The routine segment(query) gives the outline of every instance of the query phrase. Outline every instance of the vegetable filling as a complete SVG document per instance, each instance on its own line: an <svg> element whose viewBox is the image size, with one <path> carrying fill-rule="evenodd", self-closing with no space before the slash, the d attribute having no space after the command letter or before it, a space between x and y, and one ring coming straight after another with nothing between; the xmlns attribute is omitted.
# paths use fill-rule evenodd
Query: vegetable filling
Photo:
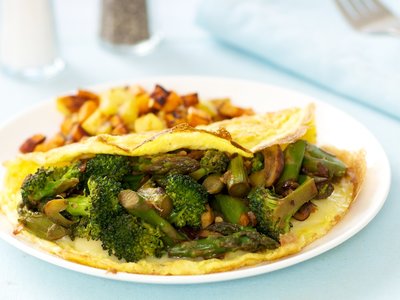
<svg viewBox="0 0 400 300"><path fill-rule="evenodd" d="M132 263L149 256L159 257L166 254L170 257L205 259L223 256L227 253L239 250L253 252L278 248L280 244L280 237L290 231L292 217L304 221L316 208L313 202L328 198L334 190L333 183L346 174L346 165L336 157L305 141L300 140L286 146L284 151L277 144L257 153L251 158L228 154L217 150L182 150L151 156L132 157L103 154L73 162L69 166L41 168L26 177L21 187L22 202L19 208L19 220L26 230L41 238L54 241L67 236L72 239L81 238L101 241L103 249L120 259Z"/></svg>

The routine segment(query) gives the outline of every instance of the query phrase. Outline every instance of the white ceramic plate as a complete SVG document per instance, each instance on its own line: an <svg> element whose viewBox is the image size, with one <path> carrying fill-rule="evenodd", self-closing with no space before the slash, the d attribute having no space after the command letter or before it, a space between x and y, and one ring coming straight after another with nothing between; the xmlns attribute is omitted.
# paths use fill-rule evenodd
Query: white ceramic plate
<svg viewBox="0 0 400 300"><path fill-rule="evenodd" d="M72 270L101 277L118 280L138 282L170 284L188 284L221 281L252 276L269 272L296 264L323 253L342 243L358 232L371 221L381 208L387 196L390 184L390 169L388 160L380 144L366 128L347 114L329 105L305 95L279 87L240 80L204 77L165 77L123 82L122 84L138 83L150 90L156 82L179 93L198 92L202 99L222 97L231 97L234 102L242 106L254 108L257 112L270 111L293 106L302 106L311 102L316 103L316 110L318 134L318 143L323 144L330 144L343 149L352 150L365 149L367 154L367 171L366 178L362 191L343 220L332 229L327 235L311 244L299 253L273 262L238 270L207 275L185 276L168 276L140 275L124 273L111 274L103 270L81 265L67 261L39 250L35 246L20 240L12 234L12 228L4 216L0 214L0 236L9 243L27 253L50 263ZM16 155L20 144L27 137L35 133L53 134L57 131L62 118L55 108L55 101L51 99L17 116L0 128L0 141L8 141L2 144L0 156L0 161L12 158ZM92 87L91 90L100 91L120 84L122 82Z"/></svg>

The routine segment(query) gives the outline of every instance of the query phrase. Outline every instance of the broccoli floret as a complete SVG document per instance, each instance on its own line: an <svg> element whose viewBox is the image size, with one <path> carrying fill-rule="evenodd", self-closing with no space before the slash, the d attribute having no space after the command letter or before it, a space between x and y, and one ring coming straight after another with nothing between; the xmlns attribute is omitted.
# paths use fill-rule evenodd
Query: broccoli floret
<svg viewBox="0 0 400 300"><path fill-rule="evenodd" d="M259 187L252 189L248 196L250 210L255 214L257 221L257 230L277 240L278 242L280 234L287 233L290 229L291 225L290 221L292 217L301 206L315 197L318 192L313 179L308 177L305 182L284 198L280 198L267 189L262 187Z"/></svg>
<svg viewBox="0 0 400 300"><path fill-rule="evenodd" d="M190 174L194 179L198 180L205 176L209 174L216 173L224 173L227 169L230 161L227 155L223 152L216 150L207 150L203 156L200 161L200 168Z"/></svg>
<svg viewBox="0 0 400 300"><path fill-rule="evenodd" d="M187 175L174 174L168 176L165 190L167 194L172 200L173 206L173 210L170 216L170 222L179 227L188 226L195 227L199 227L201 223L201 214L206 211L205 205L208 200L208 195L204 187L195 181L194 179Z"/></svg>
<svg viewBox="0 0 400 300"><path fill-rule="evenodd" d="M87 185L89 192L87 196L78 196L64 199L67 203L66 211L74 217L77 221L73 228L73 237L84 237L96 240L100 239L100 234L116 216L122 212L122 208L119 203L118 199L118 195L122 188L119 182L105 176L99 177L93 176L88 179Z"/></svg>
<svg viewBox="0 0 400 300"><path fill-rule="evenodd" d="M146 257L147 256L160 256L164 248L164 244L162 240L162 234L159 229L157 229L148 224L138 220L138 218L128 214L121 214L114 218L102 232L101 237L103 248L108 251L110 255L113 254L120 259L124 259L129 262L134 262Z"/></svg>
<svg viewBox="0 0 400 300"><path fill-rule="evenodd" d="M257 172L263 169L264 167L264 158L262 153L260 152L259 152L255 154L251 161L251 171L252 173Z"/></svg>
<svg viewBox="0 0 400 300"><path fill-rule="evenodd" d="M21 193L24 204L31 208L36 207L40 201L60 194L77 185L82 177L82 172L80 166L80 161L69 166L63 167L40 168L33 174L28 175L25 179L21 187Z"/></svg>
<svg viewBox="0 0 400 300"><path fill-rule="evenodd" d="M80 196L67 199L68 203L67 212L76 217L81 216L78 223L73 228L73 237L84 237L102 241L103 248L120 259L124 259L129 262L137 261L149 255L154 256L158 256L162 251L164 247L162 239L162 233L158 230L134 217L128 214L119 203L118 196L122 188L120 183L114 179L105 176L101 177L91 176L88 181L89 196Z"/></svg>
<svg viewBox="0 0 400 300"><path fill-rule="evenodd" d="M87 160L85 173L87 179L91 176L106 176L111 177L119 181L126 175L130 173L131 169L130 164L130 158L125 156L104 154L99 154L92 158Z"/></svg>

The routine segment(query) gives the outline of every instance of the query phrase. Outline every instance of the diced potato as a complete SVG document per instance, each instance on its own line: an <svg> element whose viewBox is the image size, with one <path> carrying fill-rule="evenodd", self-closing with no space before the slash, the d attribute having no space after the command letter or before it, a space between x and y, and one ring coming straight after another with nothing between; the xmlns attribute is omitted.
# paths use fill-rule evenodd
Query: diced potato
<svg viewBox="0 0 400 300"><path fill-rule="evenodd" d="M168 96L164 105L162 108L163 111L168 112L172 112L177 109L182 102L182 100L180 96L176 93L175 92L171 92Z"/></svg>
<svg viewBox="0 0 400 300"><path fill-rule="evenodd" d="M38 145L44 142L46 138L44 135L40 134L35 134L27 139L19 148L20 152L24 153L28 153L34 151L34 150L37 146Z"/></svg>
<svg viewBox="0 0 400 300"><path fill-rule="evenodd" d="M210 123L211 123L212 120L210 115L204 111L193 107L189 107L188 112L187 120L189 125L195 127L199 125L206 125Z"/></svg>
<svg viewBox="0 0 400 300"><path fill-rule="evenodd" d="M224 102L218 109L218 111L220 114L229 118L239 117L239 116L243 115L244 111L244 109L237 107L233 105L229 102Z"/></svg>
<svg viewBox="0 0 400 300"><path fill-rule="evenodd" d="M217 110L213 104L209 101L202 101L195 106L196 108L206 112L207 113L213 118L218 114Z"/></svg>
<svg viewBox="0 0 400 300"><path fill-rule="evenodd" d="M87 101L85 98L81 98L74 95L73 96L69 96L59 97L56 101L56 106L58 110L59 111L63 114L67 116L73 113L74 113L78 112L83 103Z"/></svg>
<svg viewBox="0 0 400 300"><path fill-rule="evenodd" d="M144 92L142 93L136 94L135 97L138 109L138 114L141 115L145 114L149 112L150 112L150 96L148 93Z"/></svg>
<svg viewBox="0 0 400 300"><path fill-rule="evenodd" d="M92 114L91 114L89 118L84 121L81 125L84 130L91 135L95 135L99 133L107 133L111 132L111 125L108 125L108 129L107 130L101 129L99 128L105 123L108 121L108 116L103 113L100 109L98 109Z"/></svg>
<svg viewBox="0 0 400 300"><path fill-rule="evenodd" d="M94 101L92 100L88 100L90 101L87 101L83 104L78 113L78 121L79 123L83 123L90 115L94 113L94 111L98 108L98 104Z"/></svg>
<svg viewBox="0 0 400 300"><path fill-rule="evenodd" d="M70 115L65 117L60 127L61 131L61 133L65 135L65 136L69 135L70 132L75 122L74 119L72 115Z"/></svg>
<svg viewBox="0 0 400 300"><path fill-rule="evenodd" d="M86 131L82 128L80 124L76 123L77 124L74 124L71 130L69 137L72 141L77 142L81 140L84 136L88 136L87 135Z"/></svg>
<svg viewBox="0 0 400 300"><path fill-rule="evenodd" d="M65 145L66 141L65 136L61 133L57 133L54 137L49 140L37 145L34 150L36 152L45 152L58 147Z"/></svg>
<svg viewBox="0 0 400 300"><path fill-rule="evenodd" d="M138 115L138 104L136 100L137 98L133 96L134 97L128 98L127 98L125 103L122 104L118 112L124 122L129 128L133 130L134 128L135 120L137 119Z"/></svg>
<svg viewBox="0 0 400 300"><path fill-rule="evenodd" d="M109 116L112 115L116 114L119 110L120 106L128 100L128 99L133 98L133 96L129 91L128 89L124 88L113 88L106 92L107 93L102 94L101 99L100 109L103 113L104 114Z"/></svg>
<svg viewBox="0 0 400 300"><path fill-rule="evenodd" d="M129 88L116 88L111 90L107 93L102 96L102 100L100 108L103 114L110 116L117 114L119 114L126 124L130 127L134 127L134 122L138 115L138 106L136 102L136 98L134 94L132 94Z"/></svg>
<svg viewBox="0 0 400 300"><path fill-rule="evenodd" d="M100 100L98 95L88 91L83 90L79 90L76 95L71 95L60 97L56 100L57 109L62 113L65 115L70 115L70 114L78 112L82 106L86 101L93 101L98 105Z"/></svg>
<svg viewBox="0 0 400 300"><path fill-rule="evenodd" d="M157 130L161 130L165 128L164 124L163 123L157 116L152 113L149 113L145 115L136 119L134 128L136 133L137 132L139 133L142 132Z"/></svg>
<svg viewBox="0 0 400 300"><path fill-rule="evenodd" d="M150 105L151 109L156 111L161 110L165 103L166 103L168 95L171 93L165 89L161 86L160 85L156 85L153 92L150 94L150 98L154 101L150 101Z"/></svg>
<svg viewBox="0 0 400 300"><path fill-rule="evenodd" d="M198 104L199 102L198 94L196 93L191 93L193 94L189 94L181 96L183 101L184 106L187 107L194 106Z"/></svg>
<svg viewBox="0 0 400 300"><path fill-rule="evenodd" d="M116 135L128 134L129 130L122 119L119 115L114 115L114 116L110 118L110 123L113 129L112 128L111 134Z"/></svg>

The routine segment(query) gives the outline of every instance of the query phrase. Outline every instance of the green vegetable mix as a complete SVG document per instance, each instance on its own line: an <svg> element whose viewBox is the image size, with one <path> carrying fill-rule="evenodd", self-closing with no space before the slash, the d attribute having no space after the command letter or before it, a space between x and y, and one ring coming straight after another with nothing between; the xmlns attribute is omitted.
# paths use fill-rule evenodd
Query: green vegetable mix
<svg viewBox="0 0 400 300"><path fill-rule="evenodd" d="M301 140L287 146L284 153L277 144L256 154L251 159L214 150L192 152L187 150L150 156L132 157L116 155L100 154L90 158L75 161L64 167L43 167L26 177L21 187L22 200L19 209L19 222L30 232L41 238L54 241L66 236L72 239L81 238L100 241L104 250L118 258L130 262L136 262L146 257L158 257L164 255L172 257L201 258L206 259L224 256L227 252L240 251L255 252L279 247L280 235L290 231L292 216L306 203L327 198L334 190L333 182L346 174L346 166L339 159L315 146Z"/></svg>

